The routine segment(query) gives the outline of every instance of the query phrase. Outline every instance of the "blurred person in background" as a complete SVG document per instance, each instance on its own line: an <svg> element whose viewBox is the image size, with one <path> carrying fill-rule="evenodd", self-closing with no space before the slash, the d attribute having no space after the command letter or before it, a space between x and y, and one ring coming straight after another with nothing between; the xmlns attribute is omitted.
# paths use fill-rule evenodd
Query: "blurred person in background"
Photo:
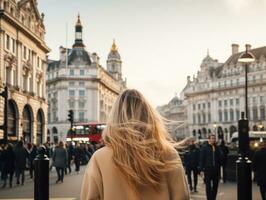
<svg viewBox="0 0 266 200"><path fill-rule="evenodd" d="M60 182L60 180L63 184L64 175L64 171L67 166L67 162L68 158L67 151L64 147L64 144L61 140L56 148L55 148L53 156L53 166L55 166L57 173L57 178L58 176L56 183Z"/></svg>
<svg viewBox="0 0 266 200"><path fill-rule="evenodd" d="M255 174L255 179L257 183L260 188L260 192L261 194L262 200L266 200L266 141L263 141L261 144L261 148L257 151L254 154L252 162L253 166L253 170Z"/></svg>
<svg viewBox="0 0 266 200"><path fill-rule="evenodd" d="M23 185L24 185L25 177L25 173L27 158L29 157L29 153L27 149L24 146L23 140L20 140L17 145L16 145L14 149L15 157L15 171L17 180L16 184L19 185L20 183ZM20 181L20 175L21 177L21 183Z"/></svg>
<svg viewBox="0 0 266 200"><path fill-rule="evenodd" d="M188 183L191 191L197 192L198 175L199 171L198 172L199 163L200 151L198 147L196 146L194 137L193 139L192 137L189 142L188 150L184 155L184 165L185 167L188 180ZM192 184L192 180L191 176L193 172L193 186Z"/></svg>
<svg viewBox="0 0 266 200"><path fill-rule="evenodd" d="M12 144L7 144L5 150L4 148L2 156L3 170L3 183L4 181L2 188L6 187L6 185L8 177L9 175L9 185L10 189L12 187L14 171L15 171L15 155L14 153Z"/></svg>

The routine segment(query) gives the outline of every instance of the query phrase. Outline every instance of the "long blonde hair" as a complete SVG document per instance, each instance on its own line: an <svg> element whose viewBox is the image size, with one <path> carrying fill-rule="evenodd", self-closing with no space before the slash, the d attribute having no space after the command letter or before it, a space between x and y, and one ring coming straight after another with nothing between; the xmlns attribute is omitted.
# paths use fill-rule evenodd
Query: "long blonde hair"
<svg viewBox="0 0 266 200"><path fill-rule="evenodd" d="M180 162L180 160L171 158L175 150L173 146L172 141L168 133L160 116L157 112L146 100L141 93L134 89L127 89L117 99L111 111L103 137L106 145L112 148L113 152L113 159L116 166L124 177L127 182L134 190L137 194L139 186L150 186L156 190L160 189L160 181L161 183L163 173L175 169Z"/></svg>

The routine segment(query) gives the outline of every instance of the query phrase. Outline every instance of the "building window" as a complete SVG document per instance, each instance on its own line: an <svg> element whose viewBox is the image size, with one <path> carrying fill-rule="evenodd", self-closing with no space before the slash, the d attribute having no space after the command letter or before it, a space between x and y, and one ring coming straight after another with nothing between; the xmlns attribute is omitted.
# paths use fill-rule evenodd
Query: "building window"
<svg viewBox="0 0 266 200"><path fill-rule="evenodd" d="M222 113L223 112L219 111L219 122L222 122Z"/></svg>
<svg viewBox="0 0 266 200"><path fill-rule="evenodd" d="M6 35L6 49L10 50L10 39L9 35Z"/></svg>
<svg viewBox="0 0 266 200"><path fill-rule="evenodd" d="M208 102L208 108L211 108L211 104L212 103Z"/></svg>
<svg viewBox="0 0 266 200"><path fill-rule="evenodd" d="M75 90L69 90L69 96L74 97L75 95Z"/></svg>
<svg viewBox="0 0 266 200"><path fill-rule="evenodd" d="M260 116L261 120L265 120L265 107L261 107L260 110Z"/></svg>
<svg viewBox="0 0 266 200"><path fill-rule="evenodd" d="M198 114L198 124L201 124L201 116L202 115Z"/></svg>
<svg viewBox="0 0 266 200"><path fill-rule="evenodd" d="M15 53L16 49L16 43L15 39L12 39L12 52Z"/></svg>
<svg viewBox="0 0 266 200"><path fill-rule="evenodd" d="M230 99L230 106L233 106L233 99Z"/></svg>
<svg viewBox="0 0 266 200"><path fill-rule="evenodd" d="M227 106L227 100L224 100L224 106Z"/></svg>
<svg viewBox="0 0 266 200"><path fill-rule="evenodd" d="M233 86L233 80L230 80L230 86Z"/></svg>
<svg viewBox="0 0 266 200"><path fill-rule="evenodd" d="M193 116L193 124L196 124L196 117L194 113Z"/></svg>
<svg viewBox="0 0 266 200"><path fill-rule="evenodd" d="M85 95L85 90L79 90L79 96L84 97Z"/></svg>
<svg viewBox="0 0 266 200"><path fill-rule="evenodd" d="M237 97L236 101L236 105L239 105L239 99Z"/></svg>
<svg viewBox="0 0 266 200"><path fill-rule="evenodd" d="M240 111L238 110L236 110L236 120L239 120L240 118Z"/></svg>
<svg viewBox="0 0 266 200"><path fill-rule="evenodd" d="M75 82L71 81L70 83L69 81L69 86L75 86Z"/></svg>
<svg viewBox="0 0 266 200"><path fill-rule="evenodd" d="M211 113L208 113L208 121L210 124L211 120Z"/></svg>
<svg viewBox="0 0 266 200"><path fill-rule="evenodd" d="M83 101L79 101L79 108L83 109L85 106L85 102Z"/></svg>
<svg viewBox="0 0 266 200"><path fill-rule="evenodd" d="M260 96L260 102L262 105L264 98L263 96Z"/></svg>
<svg viewBox="0 0 266 200"><path fill-rule="evenodd" d="M220 99L218 102L219 107L223 106L222 105L222 101Z"/></svg>
<svg viewBox="0 0 266 200"><path fill-rule="evenodd" d="M253 97L253 104L256 104L256 97Z"/></svg>
<svg viewBox="0 0 266 200"><path fill-rule="evenodd" d="M70 69L69 74L70 76L74 76L74 70L72 69Z"/></svg>
<svg viewBox="0 0 266 200"><path fill-rule="evenodd" d="M201 108L201 104L198 104L198 110L202 109Z"/></svg>
<svg viewBox="0 0 266 200"><path fill-rule="evenodd" d="M228 120L228 112L226 111L224 111L224 121L227 122Z"/></svg>
<svg viewBox="0 0 266 200"><path fill-rule="evenodd" d="M231 122L234 121L234 111L232 110L230 110L230 120Z"/></svg>
<svg viewBox="0 0 266 200"><path fill-rule="evenodd" d="M239 79L237 79L236 82L237 85L239 85Z"/></svg>
<svg viewBox="0 0 266 200"><path fill-rule="evenodd" d="M84 70L80 70L80 75L83 76L85 75L85 71Z"/></svg>
<svg viewBox="0 0 266 200"><path fill-rule="evenodd" d="M203 109L205 109L205 103L201 104L203 105Z"/></svg>
<svg viewBox="0 0 266 200"><path fill-rule="evenodd" d="M258 114L257 107L254 107L253 110L253 120L258 120Z"/></svg>
<svg viewBox="0 0 266 200"><path fill-rule="evenodd" d="M85 115L84 111L80 111L82 112L79 112L79 121L82 121L80 122L84 121L85 117Z"/></svg>
<svg viewBox="0 0 266 200"><path fill-rule="evenodd" d="M206 123L206 116L204 112L202 116L203 120L203 123Z"/></svg>
<svg viewBox="0 0 266 200"><path fill-rule="evenodd" d="M24 45L23 48L23 59L27 60L25 59L27 59L27 49Z"/></svg>
<svg viewBox="0 0 266 200"><path fill-rule="evenodd" d="M83 82L79 82L79 86L85 86L85 83Z"/></svg>
<svg viewBox="0 0 266 200"><path fill-rule="evenodd" d="M70 101L69 104L69 108L72 108L72 110L75 106L75 101Z"/></svg>

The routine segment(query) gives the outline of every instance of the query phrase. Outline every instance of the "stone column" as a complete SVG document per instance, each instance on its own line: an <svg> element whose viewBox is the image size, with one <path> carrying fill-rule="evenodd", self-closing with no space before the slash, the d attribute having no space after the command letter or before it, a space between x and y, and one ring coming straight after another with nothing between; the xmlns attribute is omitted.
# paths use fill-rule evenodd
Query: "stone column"
<svg viewBox="0 0 266 200"><path fill-rule="evenodd" d="M6 68L5 70L4 57L5 41L5 31L0 29L0 83L3 82L1 83L5 83L5 72Z"/></svg>
<svg viewBox="0 0 266 200"><path fill-rule="evenodd" d="M32 84L31 82L32 86L32 92L36 94L37 94L36 85L37 85L36 76L36 66L37 68L36 62L37 58L36 60L36 53L34 52L32 52Z"/></svg>
<svg viewBox="0 0 266 200"><path fill-rule="evenodd" d="M19 88L23 88L22 77L23 79L22 72L22 44L21 42L17 40L17 68L16 72L17 74L16 79L17 77L16 84Z"/></svg>

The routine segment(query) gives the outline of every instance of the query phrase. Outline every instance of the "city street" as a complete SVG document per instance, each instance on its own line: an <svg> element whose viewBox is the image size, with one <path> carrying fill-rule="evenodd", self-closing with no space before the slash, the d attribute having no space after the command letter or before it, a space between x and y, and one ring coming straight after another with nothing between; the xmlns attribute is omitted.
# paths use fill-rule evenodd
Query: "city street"
<svg viewBox="0 0 266 200"><path fill-rule="evenodd" d="M64 183L57 184L55 183L56 179L56 174L54 168L50 175L50 196L53 200L57 199L68 200L79 199L79 195L83 176L85 168L85 166L82 166L80 174L76 174L75 172L70 175L66 175L64 179ZM33 199L34 191L33 181L29 177L28 172L26 172L26 181L24 186L16 186L16 185L12 188L0 188L0 199L17 199L15 200L24 199L22 200L29 199ZM225 184L220 182L219 189L218 193L217 200L236 200L236 191L237 193L236 183L229 182ZM205 187L201 178L199 178L198 193L191 193L191 200L202 200L206 199L205 192ZM253 187L253 200L260 200L260 195L259 190L256 184L254 182ZM74 166L71 167L74 169Z"/></svg>
<svg viewBox="0 0 266 200"><path fill-rule="evenodd" d="M64 199L66 200L79 199L79 195L81 187L85 166L82 166L79 175L75 172L73 172L74 168L74 166L72 166L72 172L70 175L66 175L64 178L64 182L62 183L55 184L57 183L55 183L57 179L56 172L54 168L50 174L50 198ZM26 171L25 182L23 186L20 185L16 187L15 180L13 180L13 188L0 188L0 199L33 199L34 193L34 185L28 174L28 171Z"/></svg>

